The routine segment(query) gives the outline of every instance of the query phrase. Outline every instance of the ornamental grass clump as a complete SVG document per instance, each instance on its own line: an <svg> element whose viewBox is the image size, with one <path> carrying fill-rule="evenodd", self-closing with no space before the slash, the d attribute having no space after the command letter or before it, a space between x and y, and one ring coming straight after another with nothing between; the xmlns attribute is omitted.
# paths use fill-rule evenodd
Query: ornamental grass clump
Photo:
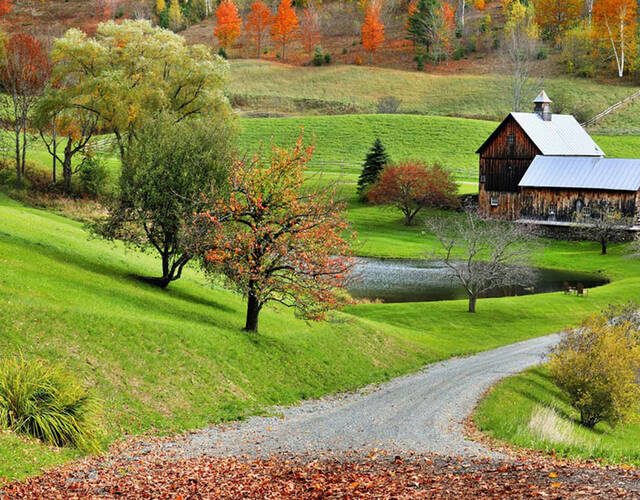
<svg viewBox="0 0 640 500"><path fill-rule="evenodd" d="M592 429L600 421L605 421L612 425L627 422L635 416L640 408L640 331L632 324L626 321L615 323L603 315L590 317L579 329L565 333L560 343L551 353L550 372L552 379L567 395L570 403L580 414L580 424Z"/></svg>
<svg viewBox="0 0 640 500"><path fill-rule="evenodd" d="M0 427L38 439L47 444L58 446L73 446L83 451L92 452L98 451L99 447L95 418L97 406L95 400L83 386L59 365L53 365L41 360L26 360L20 357L0 360Z"/></svg>

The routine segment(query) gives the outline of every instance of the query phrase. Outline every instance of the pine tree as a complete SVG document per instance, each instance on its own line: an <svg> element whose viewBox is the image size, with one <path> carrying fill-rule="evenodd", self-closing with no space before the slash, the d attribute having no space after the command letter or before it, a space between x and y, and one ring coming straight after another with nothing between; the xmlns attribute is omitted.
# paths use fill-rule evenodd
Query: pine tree
<svg viewBox="0 0 640 500"><path fill-rule="evenodd" d="M357 192L361 200L364 200L368 189L377 182L384 167L391 161L382 142L379 138L376 138L369 153L367 155L358 182Z"/></svg>
<svg viewBox="0 0 640 500"><path fill-rule="evenodd" d="M411 10L407 25L407 38L412 41L418 47L423 46L427 55L428 54L437 31L438 17L437 11L439 7L439 0L419 0L415 8Z"/></svg>

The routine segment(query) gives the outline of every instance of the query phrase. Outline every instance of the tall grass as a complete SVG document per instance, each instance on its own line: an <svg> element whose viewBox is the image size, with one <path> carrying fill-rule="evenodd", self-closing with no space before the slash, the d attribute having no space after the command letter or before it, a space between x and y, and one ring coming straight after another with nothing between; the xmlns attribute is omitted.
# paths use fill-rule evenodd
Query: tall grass
<svg viewBox="0 0 640 500"><path fill-rule="evenodd" d="M61 446L71 445L84 451L98 451L99 445L96 436L97 427L95 422L96 402L86 389L60 366L51 364L42 360L26 360L20 356L0 361L0 426L38 439L50 445Z"/></svg>

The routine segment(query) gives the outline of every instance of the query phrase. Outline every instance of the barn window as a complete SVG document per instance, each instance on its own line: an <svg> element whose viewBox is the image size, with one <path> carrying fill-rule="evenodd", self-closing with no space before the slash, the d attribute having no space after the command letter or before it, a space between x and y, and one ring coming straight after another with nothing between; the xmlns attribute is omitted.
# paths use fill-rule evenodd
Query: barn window
<svg viewBox="0 0 640 500"><path fill-rule="evenodd" d="M585 217L590 217L591 215L591 208L586 206L582 209L582 215Z"/></svg>
<svg viewBox="0 0 640 500"><path fill-rule="evenodd" d="M556 205L550 205L548 209L548 212L549 216L555 216L556 214L557 209Z"/></svg>
<svg viewBox="0 0 640 500"><path fill-rule="evenodd" d="M491 197L490 200L490 206L495 207L497 207L499 204L499 198L497 197Z"/></svg>
<svg viewBox="0 0 640 500"><path fill-rule="evenodd" d="M480 175L479 182L481 183L485 183L486 181L486 176L484 175Z"/></svg>
<svg viewBox="0 0 640 500"><path fill-rule="evenodd" d="M507 141L509 146L513 146L515 143L515 134L511 133L508 136Z"/></svg>

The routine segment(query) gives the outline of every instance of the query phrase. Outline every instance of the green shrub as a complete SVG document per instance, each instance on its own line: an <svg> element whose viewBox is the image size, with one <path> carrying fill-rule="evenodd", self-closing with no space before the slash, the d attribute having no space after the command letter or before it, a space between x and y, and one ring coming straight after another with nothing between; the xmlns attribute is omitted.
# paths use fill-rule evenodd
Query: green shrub
<svg viewBox="0 0 640 500"><path fill-rule="evenodd" d="M106 188L109 177L109 172L103 160L100 156L95 155L91 156L87 156L83 159L82 166L79 173L80 186L83 194L87 194L94 197L100 197L106 193Z"/></svg>
<svg viewBox="0 0 640 500"><path fill-rule="evenodd" d="M315 49L315 50L312 62L314 66L321 66L323 63L323 56L322 51L319 47Z"/></svg>
<svg viewBox="0 0 640 500"><path fill-rule="evenodd" d="M348 52L347 48L345 47L343 47L342 52L343 55L346 55Z"/></svg>
<svg viewBox="0 0 640 500"><path fill-rule="evenodd" d="M599 421L607 421L612 425L628 421L634 414L640 405L640 386L637 379L640 368L640 332L630 322L621 322L614 325L605 315L592 317L585 322L581 328L565 333L560 343L551 353L550 372L553 381L567 394L570 404L579 411L581 424L589 428L594 427Z"/></svg>
<svg viewBox="0 0 640 500"><path fill-rule="evenodd" d="M327 64L331 64L332 60L332 57L330 53L325 53L324 56L324 63Z"/></svg>
<svg viewBox="0 0 640 500"><path fill-rule="evenodd" d="M72 445L84 451L97 451L99 447L95 419L96 402L84 387L60 366L48 364L44 361L29 361L16 357L0 361L0 428L4 428L36 438L48 444L58 446Z"/></svg>
<svg viewBox="0 0 640 500"><path fill-rule="evenodd" d="M460 60L465 54L465 50L463 46L460 45L456 47L453 54L453 59L456 60Z"/></svg>
<svg viewBox="0 0 640 500"><path fill-rule="evenodd" d="M218 55L222 57L224 59L228 59L227 53L225 49L222 47L220 47L218 51Z"/></svg>

